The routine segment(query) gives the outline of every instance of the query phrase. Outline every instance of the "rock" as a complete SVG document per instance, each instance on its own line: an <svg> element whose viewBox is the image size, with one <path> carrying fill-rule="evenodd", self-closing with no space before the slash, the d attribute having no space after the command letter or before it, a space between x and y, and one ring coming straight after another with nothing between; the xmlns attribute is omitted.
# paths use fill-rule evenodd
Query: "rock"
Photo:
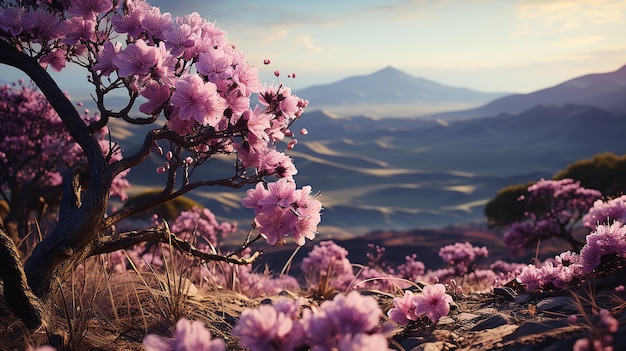
<svg viewBox="0 0 626 351"><path fill-rule="evenodd" d="M456 316L456 320L466 322L466 321L470 321L481 317L478 315L473 313L463 312Z"/></svg>
<svg viewBox="0 0 626 351"><path fill-rule="evenodd" d="M469 330L472 331L479 331L496 328L508 324L513 324L512 318L510 316L499 313L491 316L481 321Z"/></svg>
<svg viewBox="0 0 626 351"><path fill-rule="evenodd" d="M579 306L578 306L573 298L565 296L558 296L556 297L549 297L541 300L536 306L538 311L564 312L565 313L576 313L580 312Z"/></svg>
<svg viewBox="0 0 626 351"><path fill-rule="evenodd" d="M508 287L497 287L493 289L493 293L498 296L500 296L504 298L509 301L515 301L517 294L512 288Z"/></svg>
<svg viewBox="0 0 626 351"><path fill-rule="evenodd" d="M529 294L519 294L515 297L514 302L518 304L523 304L529 302L531 299L531 295Z"/></svg>

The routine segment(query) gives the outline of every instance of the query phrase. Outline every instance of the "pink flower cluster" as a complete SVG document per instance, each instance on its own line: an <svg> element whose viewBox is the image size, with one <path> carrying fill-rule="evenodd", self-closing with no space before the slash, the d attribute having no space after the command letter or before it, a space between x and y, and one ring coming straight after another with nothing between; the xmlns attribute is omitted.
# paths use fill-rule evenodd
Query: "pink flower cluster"
<svg viewBox="0 0 626 351"><path fill-rule="evenodd" d="M592 230L595 230L598 224L608 224L615 221L619 221L626 224L626 195L621 196L607 201L597 200L594 202L593 206L586 215L582 218L582 224L586 227Z"/></svg>
<svg viewBox="0 0 626 351"><path fill-rule="evenodd" d="M313 247L306 257L302 259L301 268L310 286L322 286L342 291L346 291L354 281L355 277L352 265L347 257L348 251L344 248L329 240L330 241L323 241Z"/></svg>
<svg viewBox="0 0 626 351"><path fill-rule="evenodd" d="M527 291L543 289L561 288L580 281L601 267L602 263L615 257L626 258L626 226L617 221L610 225L601 224L596 226L595 230L586 236L586 242L579 254L568 251L556 256L554 260L549 260L540 265L529 265L523 268L515 280L526 286Z"/></svg>
<svg viewBox="0 0 626 351"><path fill-rule="evenodd" d="M541 239L552 237L560 237L575 243L575 239L572 236L572 229L574 224L581 219L582 215L588 211L591 206L602 194L597 190L582 188L579 183L571 179L553 180L546 180L542 179L528 188L528 197L519 199L526 201L528 210L526 214L527 220L513 223L504 235L504 242L513 257L523 254L525 249L536 247L536 243Z"/></svg>
<svg viewBox="0 0 626 351"><path fill-rule="evenodd" d="M301 347L308 347L314 350L358 350L367 351L389 350L386 336L379 325L382 312L376 300L370 296L362 296L355 290L346 295L338 294L333 300L325 301L318 307L305 308L300 312L301 300L279 300L270 305L262 305L258 308L245 310L241 315L239 321L233 330L233 335L239 338L241 347L245 347L254 351L291 350Z"/></svg>
<svg viewBox="0 0 626 351"><path fill-rule="evenodd" d="M423 262L417 260L417 254L413 254L405 257L405 263L400 264L396 268L396 274L400 277L408 280L412 282L417 282L419 278L425 274L425 266Z"/></svg>
<svg viewBox="0 0 626 351"><path fill-rule="evenodd" d="M170 225L171 231L181 238L195 242L197 247L202 250L212 247L218 247L218 243L219 239L223 239L226 235L234 233L237 229L236 223L225 222L219 223L213 213L207 208L202 209L195 207L188 211L181 211Z"/></svg>
<svg viewBox="0 0 626 351"><path fill-rule="evenodd" d="M523 255L527 249L534 247L538 239L543 239L558 235L560 231L559 224L551 220L539 220L537 221L530 221L516 222L511 225L503 235L503 241L506 247L508 248L510 255L514 257Z"/></svg>
<svg viewBox="0 0 626 351"><path fill-rule="evenodd" d="M463 243L457 243L440 248L439 255L448 265L455 269L455 275L462 276L467 274L473 271L477 268L477 264L479 260L488 256L488 251L486 247L475 247L468 242Z"/></svg>
<svg viewBox="0 0 626 351"><path fill-rule="evenodd" d="M453 301L452 297L446 293L446 287L442 284L426 285L420 294L415 295L412 291L406 290L403 297L398 297L394 298L394 307L388 311L387 315L390 319L399 324L404 326L408 325L410 321L416 321L425 315L432 323L436 324L442 316L447 316L450 310L450 305Z"/></svg>
<svg viewBox="0 0 626 351"><path fill-rule="evenodd" d="M550 180L542 179L528 188L529 196L529 202L533 205L538 205L541 212L531 212L531 216L538 218L545 217L543 218L554 220L560 223L566 223L577 219L591 207L594 202L603 195L597 190L580 187L580 183L572 179Z"/></svg>
<svg viewBox="0 0 626 351"><path fill-rule="evenodd" d="M531 264L522 269L516 280L525 286L528 291L533 291L541 289L549 290L556 288L562 288L580 280L582 276L582 272L583 266L579 255L573 252L567 251L556 256L554 260L549 260L538 266Z"/></svg>
<svg viewBox="0 0 626 351"><path fill-rule="evenodd" d="M155 334L149 334L144 337L143 344L146 351L226 351L226 343L221 339L213 339L211 333L200 321L192 321L182 318L177 322L175 334L173 339L164 338Z"/></svg>
<svg viewBox="0 0 626 351"><path fill-rule="evenodd" d="M626 258L626 226L622 223L617 221L610 225L597 225L595 231L591 232L586 238L586 244L581 250L580 254L582 259L582 270L584 274L589 274L601 264L602 258L611 255L619 257Z"/></svg>
<svg viewBox="0 0 626 351"><path fill-rule="evenodd" d="M306 238L311 239L315 238L317 225L321 219L320 211L322 207L321 202L311 195L311 186L306 186L301 189L297 189L294 181L287 178L282 178L277 181L268 184L266 189L264 184L258 183L255 188L247 191L246 196L242 201L243 206L255 210L255 221L261 233L270 245L274 245L285 237L291 234L298 245L303 246Z"/></svg>

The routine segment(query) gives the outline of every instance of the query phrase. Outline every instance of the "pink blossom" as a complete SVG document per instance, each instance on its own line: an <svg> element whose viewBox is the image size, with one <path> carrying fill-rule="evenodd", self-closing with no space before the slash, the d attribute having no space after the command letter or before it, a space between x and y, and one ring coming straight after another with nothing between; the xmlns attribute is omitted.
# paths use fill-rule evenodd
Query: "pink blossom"
<svg viewBox="0 0 626 351"><path fill-rule="evenodd" d="M196 64L196 68L199 73L207 77L212 82L217 84L220 80L224 80L231 76L233 72L232 63L233 65L233 57L223 49L218 47L218 48L208 50L199 54L197 63Z"/></svg>
<svg viewBox="0 0 626 351"><path fill-rule="evenodd" d="M185 50L194 46L197 34L190 25L186 24L182 24L177 26L172 26L164 31L163 34L166 40L165 44L167 49L171 50L171 55L178 57L182 55Z"/></svg>
<svg viewBox="0 0 626 351"><path fill-rule="evenodd" d="M75 45L79 43L87 42L95 40L95 21L88 19L84 19L80 17L74 17L67 20L61 22L61 31L65 34L62 43L69 45Z"/></svg>
<svg viewBox="0 0 626 351"><path fill-rule="evenodd" d="M177 322L175 335L173 339L166 339L160 336L153 334L146 335L143 340L143 345L147 351L225 351L226 345L222 339L213 339L209 330L199 321L192 321L182 318Z"/></svg>
<svg viewBox="0 0 626 351"><path fill-rule="evenodd" d="M118 14L112 17L111 21L116 32L121 34L126 33L133 38L138 38L139 36L144 30L141 24L141 21L148 10L150 6L146 2L140 1L132 2L133 6L129 6L131 11L126 15L122 15Z"/></svg>
<svg viewBox="0 0 626 351"><path fill-rule="evenodd" d="M290 342L290 334L296 323L293 319L283 313L279 312L271 305L262 305L255 309L247 309L242 312L238 322L232 332L235 336L239 338L239 343L241 347L249 348L253 350L262 350L267 351L288 349L284 346L288 346Z"/></svg>
<svg viewBox="0 0 626 351"><path fill-rule="evenodd" d="M142 40L138 40L138 41L129 45L117 55L113 57L112 64L118 68L118 75L121 77L127 77L133 75L144 75L149 73L152 68L157 64L157 55L156 48L149 46Z"/></svg>
<svg viewBox="0 0 626 351"><path fill-rule="evenodd" d="M626 222L626 195L621 196L607 201L597 200L595 201L593 206L586 215L582 218L582 224L590 229L595 230L597 224L608 224L614 221Z"/></svg>
<svg viewBox="0 0 626 351"><path fill-rule="evenodd" d="M264 208L255 218L260 227L259 229L266 239L267 243L271 245L275 245L279 241L290 233L296 222L296 218L289 209L277 207L269 208Z"/></svg>
<svg viewBox="0 0 626 351"><path fill-rule="evenodd" d="M65 55L65 51L61 49L56 49L41 58L39 62L41 66L45 68L49 65L57 72L59 72L65 67L66 63Z"/></svg>
<svg viewBox="0 0 626 351"><path fill-rule="evenodd" d="M170 89L165 85L160 84L155 81L150 81L139 94L149 100L140 106L139 110L146 114L150 114L159 113L162 106L170 97Z"/></svg>
<svg viewBox="0 0 626 351"><path fill-rule="evenodd" d="M179 118L185 120L192 119L203 125L216 126L222 117L225 106L223 99L218 95L215 84L203 82L201 78L197 75L186 75L178 80L176 84L176 90L172 93L170 101L175 107L179 108Z"/></svg>
<svg viewBox="0 0 626 351"><path fill-rule="evenodd" d="M70 0L70 6L68 12L71 16L78 17L82 17L89 20L95 20L97 15L109 11L112 7L112 0Z"/></svg>
<svg viewBox="0 0 626 351"><path fill-rule="evenodd" d="M418 315L416 313L416 305L414 302L414 295L412 291L406 290L404 293L403 297L395 297L393 303L394 307L389 310L387 314L390 319L399 324L406 326L410 321L414 321L418 319Z"/></svg>
<svg viewBox="0 0 626 351"><path fill-rule="evenodd" d="M262 199L258 202L260 206L271 205L276 205L285 208L290 207L292 203L294 203L296 198L295 195L296 187L295 182L283 178L278 180L277 182L273 182L268 184L268 193L266 197Z"/></svg>
<svg viewBox="0 0 626 351"><path fill-rule="evenodd" d="M329 350L338 347L341 340L347 337L352 338L359 334L367 334L374 335L382 313L376 299L370 296L363 296L356 291L352 291L346 295L340 294L330 301L324 301L320 306L319 310L313 311L305 308L302 319L306 333L308 344L315 350Z"/></svg>
<svg viewBox="0 0 626 351"><path fill-rule="evenodd" d="M425 286L422 293L415 296L414 300L416 304L415 312L417 315L424 314L434 323L437 323L442 316L446 316L450 310L450 305L453 301L451 296L446 293L446 287L442 284L434 284L436 285Z"/></svg>
<svg viewBox="0 0 626 351"><path fill-rule="evenodd" d="M261 91L262 86L259 80L257 68L242 60L237 63L236 68L233 73L232 78L236 88L240 91L243 96L249 96L253 93L257 93Z"/></svg>
<svg viewBox="0 0 626 351"><path fill-rule="evenodd" d="M29 35L33 36L35 42L44 43L49 40L53 40L61 37L62 32L60 31L61 26L57 17L50 13L39 9L32 12L26 12L24 15L24 22L25 28L28 28Z"/></svg>
<svg viewBox="0 0 626 351"><path fill-rule="evenodd" d="M25 9L21 7L8 7L0 10L0 28L10 33L14 36L22 34L26 28L25 18Z"/></svg>
<svg viewBox="0 0 626 351"><path fill-rule="evenodd" d="M302 261L300 266L311 286L322 284L326 285L337 290L345 290L355 278L353 271L352 265L347 257L349 251L330 240L326 241L322 241L314 247Z"/></svg>
<svg viewBox="0 0 626 351"><path fill-rule="evenodd" d="M169 30L172 26L172 21L170 13L164 13L163 15L158 7L151 7L143 13L143 16L140 21L142 26L147 33L152 44L152 39L154 38L163 40L166 39L163 33Z"/></svg>
<svg viewBox="0 0 626 351"><path fill-rule="evenodd" d="M102 75L107 76L111 74L116 68L113 63L113 59L121 52L122 48L121 43L115 43L108 41L104 43L101 51L96 55L96 64L93 66L94 70L102 71L101 72Z"/></svg>
<svg viewBox="0 0 626 351"><path fill-rule="evenodd" d="M522 269L522 271L518 277L517 276L516 281L526 286L527 291L534 291L534 290L542 287L543 285L541 274L541 271L537 269L537 267L531 264Z"/></svg>
<svg viewBox="0 0 626 351"><path fill-rule="evenodd" d="M269 191L265 187L263 183L260 182L256 184L255 188L246 191L246 196L242 201L242 205L247 208L251 208L255 210L255 214L261 211L262 205L258 203L263 200L269 195Z"/></svg>
<svg viewBox="0 0 626 351"><path fill-rule="evenodd" d="M582 269L584 274L589 274L600 265L602 256L613 254L626 258L626 226L617 221L610 225L598 225L595 231L590 234L586 237L586 245L582 248L580 253L582 264Z"/></svg>

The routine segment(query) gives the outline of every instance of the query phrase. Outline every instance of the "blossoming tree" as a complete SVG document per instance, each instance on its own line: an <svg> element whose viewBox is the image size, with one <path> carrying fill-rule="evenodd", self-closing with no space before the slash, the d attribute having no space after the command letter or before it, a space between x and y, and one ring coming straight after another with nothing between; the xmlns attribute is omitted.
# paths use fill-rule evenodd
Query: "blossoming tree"
<svg viewBox="0 0 626 351"><path fill-rule="evenodd" d="M574 227L593 204L593 203L603 195L597 190L580 187L580 183L571 179L553 180L542 180L528 187L528 196L518 199L526 202L526 216L525 220L513 223L505 233L503 239L505 244L513 255L520 255L527 249L535 248L540 240L553 237L565 240L572 246L572 250L578 252L584 245L573 236Z"/></svg>
<svg viewBox="0 0 626 351"><path fill-rule="evenodd" d="M257 68L247 62L243 53L227 40L224 32L195 13L176 19L141 0L18 0L0 2L0 63L20 69L37 85L80 150L60 181L62 192L58 213L58 223L34 249L23 266L14 243L0 226L0 267L7 304L32 330L47 322L43 307L51 297L51 283L66 278L76 265L87 257L151 240L171 243L177 248L210 259L239 263L248 262L236 256L219 256L197 250L189 243L171 233L167 226L124 233L114 233L112 227L123 219L203 186L223 186L235 188L259 184L248 193L243 205L254 209L256 229L271 245L292 234L299 245L315 235L321 204L312 196L310 186L298 190L292 177L297 172L290 158L277 149L278 142L293 136L290 130L292 123L300 117L307 102L295 96L283 85L265 87L259 82ZM163 157L163 165L154 170L164 178L163 191L148 199L107 214L108 206L115 179L146 160L152 152ZM83 118L47 71L61 71L69 62L84 70L93 89L92 95L98 111L93 119ZM131 124L152 125L139 149L123 155L113 152L119 148L111 141L104 149L97 137L113 119ZM233 160L232 176L220 179L197 179L195 171L217 155L231 155ZM115 92L128 96L125 105L118 109L111 109L108 99ZM259 107L249 108L252 93L259 93ZM279 178L277 183L268 183L271 177Z"/></svg>

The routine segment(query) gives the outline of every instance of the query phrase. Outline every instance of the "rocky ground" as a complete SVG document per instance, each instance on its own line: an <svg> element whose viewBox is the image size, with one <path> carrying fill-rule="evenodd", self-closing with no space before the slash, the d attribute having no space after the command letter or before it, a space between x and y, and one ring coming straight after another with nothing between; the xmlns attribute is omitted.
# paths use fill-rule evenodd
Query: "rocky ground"
<svg viewBox="0 0 626 351"><path fill-rule="evenodd" d="M599 331L593 319L600 309L607 308L619 322L620 326L617 332L612 334L614 350L626 350L626 293L616 291L615 287L626 283L626 271L620 270L609 275L589 281L580 286L541 293L523 293L517 286L499 288L489 293L468 293L454 297L454 303L448 316L442 317L434 329L429 330L405 328L390 339L392 349L411 351L460 350L571 350L577 339L590 337ZM148 298L139 292L137 297L145 300L139 309L120 305L116 321L102 309L95 312L88 321L77 318L58 318L52 328L29 335L22 325L0 304L0 350L26 350L29 346L56 340L58 350L143 350L141 341L146 332L168 335L173 331L176 318L166 318L164 311L170 299L159 300L160 312L149 311L157 305L148 303ZM262 300L251 300L241 295L231 293L199 292L189 295L179 302L179 314L204 321L214 335L224 339L233 351L238 349L236 341L229 334L239 315L245 308L258 305ZM393 299L385 294L368 293L377 297L384 312L392 307ZM571 315L577 315L577 323L571 323Z"/></svg>

